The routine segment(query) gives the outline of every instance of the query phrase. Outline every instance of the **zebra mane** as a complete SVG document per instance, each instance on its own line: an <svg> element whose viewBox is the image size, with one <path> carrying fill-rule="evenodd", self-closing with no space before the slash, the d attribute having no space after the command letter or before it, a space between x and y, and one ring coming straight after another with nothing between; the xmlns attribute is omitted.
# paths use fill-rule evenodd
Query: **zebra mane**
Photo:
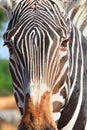
<svg viewBox="0 0 87 130"><path fill-rule="evenodd" d="M70 11L73 7L77 6L80 6L86 3L87 3L87 0L61 0L62 5L67 12L69 12L69 9Z"/></svg>

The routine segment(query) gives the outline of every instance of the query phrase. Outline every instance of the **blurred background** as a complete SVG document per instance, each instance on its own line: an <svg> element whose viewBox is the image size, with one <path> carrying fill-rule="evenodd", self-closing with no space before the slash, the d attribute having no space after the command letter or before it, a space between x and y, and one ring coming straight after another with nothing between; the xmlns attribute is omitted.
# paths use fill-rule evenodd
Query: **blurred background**
<svg viewBox="0 0 87 130"><path fill-rule="evenodd" d="M17 128L18 122L19 124L20 117L19 110L17 108L13 94L13 90L11 78L9 70L9 64L8 60L9 58L9 54L8 50L6 46L3 46L4 42L3 41L3 35L6 30L8 24L8 20L6 12L4 9L0 8L0 130L16 130Z"/></svg>

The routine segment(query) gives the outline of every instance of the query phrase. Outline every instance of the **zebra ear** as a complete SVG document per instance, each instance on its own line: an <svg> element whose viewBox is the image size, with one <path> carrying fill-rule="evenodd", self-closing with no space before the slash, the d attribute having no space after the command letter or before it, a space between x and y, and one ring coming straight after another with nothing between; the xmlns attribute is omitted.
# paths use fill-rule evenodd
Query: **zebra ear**
<svg viewBox="0 0 87 130"><path fill-rule="evenodd" d="M8 15L8 17L10 17L12 10L15 6L18 0L0 0L0 7L4 8L6 11Z"/></svg>
<svg viewBox="0 0 87 130"><path fill-rule="evenodd" d="M0 0L0 7L4 7L3 8L7 10L5 11L9 11L12 7L12 0Z"/></svg>

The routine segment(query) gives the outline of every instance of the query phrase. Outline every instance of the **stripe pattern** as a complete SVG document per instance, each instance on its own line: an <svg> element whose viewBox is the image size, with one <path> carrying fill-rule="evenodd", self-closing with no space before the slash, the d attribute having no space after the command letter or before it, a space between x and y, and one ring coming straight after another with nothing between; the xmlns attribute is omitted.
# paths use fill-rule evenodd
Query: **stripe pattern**
<svg viewBox="0 0 87 130"><path fill-rule="evenodd" d="M16 7L13 11L6 33L4 35L4 40L9 49L10 56L9 60L10 64L10 70L12 78L15 96L17 104L22 114L24 114L24 106L26 100L25 98L28 93L34 105L38 103L39 105L45 92L50 92L50 97L52 108L53 118L54 122L59 120L58 126L58 130L82 130L85 125L87 117L83 115L84 120L84 124L78 125L79 121L79 116L82 116L83 102L83 98L84 100L83 94L85 89L83 81L84 81L84 56L86 55L86 51L83 46L82 42L83 40L85 45L87 49L86 40L85 38L84 40L81 34L70 22L66 17L63 9L59 1L47 0L23 0L18 3ZM65 115L69 115L68 116L67 120ZM67 112L69 109L70 113ZM73 105L73 110L71 109ZM36 130L38 129L33 128Z"/></svg>
<svg viewBox="0 0 87 130"><path fill-rule="evenodd" d="M80 31L79 31L74 27L72 26L71 36L70 45L71 43L69 50L70 48L70 61L71 65L70 70L70 78L71 86L69 96L69 101L63 112L62 111L61 117L59 121L59 129L61 130L61 126L62 128L62 130L68 130L66 129L75 130L80 129L84 130L85 129L85 125L87 120L87 112L86 114L87 103L85 99L87 99L87 95L86 97L87 91L86 86L87 80L86 82L87 77L85 71L86 72L87 67L83 64L86 64L87 61L85 60L86 56L86 52L87 52L84 48L85 46L87 49L87 43L86 39L82 36ZM66 116L69 111L71 113L67 115L69 116L67 118ZM83 74L85 73L85 75ZM61 125L62 123L62 126Z"/></svg>
<svg viewBox="0 0 87 130"><path fill-rule="evenodd" d="M86 9L87 5L87 1L85 0L60 0L62 4L62 5L66 11L68 15L68 17L73 23L77 28L78 29L80 30L83 35L87 38L87 30L86 32L87 28L87 7Z"/></svg>
<svg viewBox="0 0 87 130"><path fill-rule="evenodd" d="M81 31L83 35L87 38L87 7L86 9L87 5L87 2L84 3L84 4L73 7L68 13L68 18L70 18L70 19L77 28Z"/></svg>

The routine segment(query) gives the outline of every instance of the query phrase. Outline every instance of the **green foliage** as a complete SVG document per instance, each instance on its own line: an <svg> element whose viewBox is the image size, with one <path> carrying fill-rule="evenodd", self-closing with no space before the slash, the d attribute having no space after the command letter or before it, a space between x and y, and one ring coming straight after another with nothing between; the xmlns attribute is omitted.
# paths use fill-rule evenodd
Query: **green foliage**
<svg viewBox="0 0 87 130"><path fill-rule="evenodd" d="M0 95L7 95L12 93L12 84L9 70L9 65L8 60L4 60L0 59Z"/></svg>
<svg viewBox="0 0 87 130"><path fill-rule="evenodd" d="M5 21L6 19L6 11L4 9L0 8L0 21Z"/></svg>
<svg viewBox="0 0 87 130"><path fill-rule="evenodd" d="M9 69L9 65L8 60L4 60L0 59L0 95L7 95L12 93L12 86L10 74ZM6 21L7 19L7 15L5 10L1 8L0 9L0 29L3 29L2 23Z"/></svg>
<svg viewBox="0 0 87 130"><path fill-rule="evenodd" d="M2 29L2 23L6 21L7 19L7 15L5 10L1 8L0 9L0 29Z"/></svg>

